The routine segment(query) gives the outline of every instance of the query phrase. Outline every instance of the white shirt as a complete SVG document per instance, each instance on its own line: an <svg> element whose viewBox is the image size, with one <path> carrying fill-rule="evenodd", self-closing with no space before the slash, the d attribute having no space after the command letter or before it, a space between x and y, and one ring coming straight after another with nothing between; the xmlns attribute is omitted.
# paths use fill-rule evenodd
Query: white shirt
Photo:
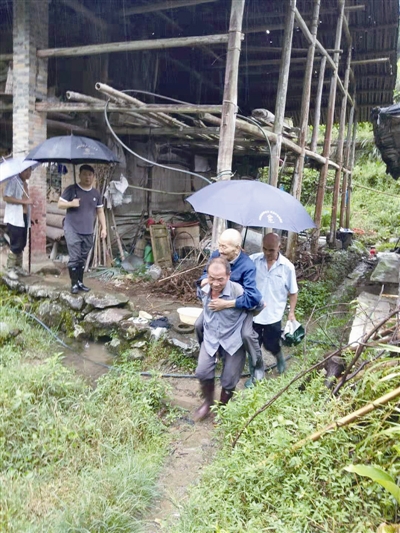
<svg viewBox="0 0 400 533"><path fill-rule="evenodd" d="M25 226L23 214L24 215L23 209L25 207L21 204L13 204L5 202L4 223L19 227L23 227ZM24 190L24 185L22 179L17 175L7 181L3 197L12 197L21 200L24 196L29 199L29 197ZM31 207L29 204L27 211L28 227L30 227L30 217Z"/></svg>
<svg viewBox="0 0 400 533"><path fill-rule="evenodd" d="M269 270L263 252L250 255L250 259L254 262L256 269L256 284L258 289L261 293L266 306L253 320L256 323L264 325L273 324L282 320L286 305L288 294L294 294L298 292L298 288L294 266L289 260L279 253L278 258Z"/></svg>

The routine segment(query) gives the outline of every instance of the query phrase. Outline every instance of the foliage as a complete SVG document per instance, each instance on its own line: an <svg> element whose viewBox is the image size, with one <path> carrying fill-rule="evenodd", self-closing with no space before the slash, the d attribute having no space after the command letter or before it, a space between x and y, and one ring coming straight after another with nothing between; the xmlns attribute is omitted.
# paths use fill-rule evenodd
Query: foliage
<svg viewBox="0 0 400 533"><path fill-rule="evenodd" d="M399 472L397 436L381 430L394 422L388 422L395 413L395 407L388 405L367 415L361 423L326 434L320 439L293 451L292 446L315 431L388 391L393 382L379 380L388 374L382 365L379 371L369 374L353 388L346 389L340 398L328 402L329 392L323 384L323 377L315 373L301 392L295 387L289 390L276 402L250 424L233 451L230 442L247 419L293 377L292 371L274 380L265 380L252 389L240 394L219 414L221 450L214 463L207 468L200 483L192 490L189 502L183 507L179 524L173 531L177 533L203 533L221 531L225 533L275 531L282 533L327 532L345 533L350 532L373 533L383 517L389 521L395 518L396 508L389 494L369 484L356 482L353 476L342 473L350 458L354 461L386 468L394 478Z"/></svg>
<svg viewBox="0 0 400 533"><path fill-rule="evenodd" d="M31 325L19 311L1 307L0 318L11 325L17 322L23 333L0 348L0 515L0 530L11 533L25 531L32 533L46 532L143 532L143 514L155 496L155 484L168 441L165 432L166 427L159 413L168 412L168 398L164 382L156 378L144 380L138 375L133 365L126 364L100 378L94 391L85 381L63 366L62 361L48 341L44 342L42 330Z"/></svg>
<svg viewBox="0 0 400 533"><path fill-rule="evenodd" d="M346 471L358 474L358 475L367 477L376 482L385 488L394 497L396 501L400 504L400 487L396 485L395 480L386 472L380 468L362 465L350 465L344 468Z"/></svg>

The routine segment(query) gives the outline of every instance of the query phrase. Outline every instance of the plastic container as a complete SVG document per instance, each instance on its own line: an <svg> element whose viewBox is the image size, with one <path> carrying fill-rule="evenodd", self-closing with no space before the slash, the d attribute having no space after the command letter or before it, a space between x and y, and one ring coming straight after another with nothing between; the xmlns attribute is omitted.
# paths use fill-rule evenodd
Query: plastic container
<svg viewBox="0 0 400 533"><path fill-rule="evenodd" d="M202 308L188 307L184 307L182 308L178 308L177 311L179 315L180 321L185 324L194 325L197 319L200 315L202 311Z"/></svg>
<svg viewBox="0 0 400 533"><path fill-rule="evenodd" d="M151 245L147 243L144 249L143 259L145 264L148 265L150 265L154 263L154 258Z"/></svg>

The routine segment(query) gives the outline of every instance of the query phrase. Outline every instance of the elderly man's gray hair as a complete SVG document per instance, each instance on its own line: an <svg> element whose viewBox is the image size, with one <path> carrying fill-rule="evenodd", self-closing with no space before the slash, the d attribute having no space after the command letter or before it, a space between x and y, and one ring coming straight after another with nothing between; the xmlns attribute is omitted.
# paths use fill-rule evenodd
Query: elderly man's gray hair
<svg viewBox="0 0 400 533"><path fill-rule="evenodd" d="M236 246L241 247L242 239L240 232L235 229L231 228L229 228L222 232L220 236L221 241L222 240L227 241L234 246Z"/></svg>

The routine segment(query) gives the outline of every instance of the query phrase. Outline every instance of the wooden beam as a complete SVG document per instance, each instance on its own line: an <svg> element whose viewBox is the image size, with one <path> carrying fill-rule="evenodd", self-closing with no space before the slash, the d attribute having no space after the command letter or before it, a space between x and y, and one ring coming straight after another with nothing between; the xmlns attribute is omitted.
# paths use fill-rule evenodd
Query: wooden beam
<svg viewBox="0 0 400 533"><path fill-rule="evenodd" d="M54 57L65 57L90 55L119 52L162 49L173 48L199 46L206 45L210 46L217 43L227 43L229 38L228 34L219 34L216 35L184 37L178 38L145 40L121 42L97 44L73 47L63 48L43 49L37 51L37 57L43 58Z"/></svg>
<svg viewBox="0 0 400 533"><path fill-rule="evenodd" d="M349 167L351 150L351 137L354 118L355 108L352 106L350 110L349 119L347 128L346 145L344 159L344 165L347 169ZM348 182L348 175L345 171L343 174L343 179L341 196L340 217L339 223L341 227L345 228L345 218L347 202L348 190L347 192Z"/></svg>
<svg viewBox="0 0 400 533"><path fill-rule="evenodd" d="M296 161L293 173L292 182L291 193L296 199L300 200L301 196L302 184L305 160L305 152L307 139L309 118L310 104L313 72L314 68L315 50L316 46L315 43L318 29L320 8L321 0L314 0L314 9L310 31L313 39L309 46L307 57L307 62L305 67L301 106L300 121L299 146L301 150L300 154ZM289 259L294 260L295 248L297 241L297 234L293 232L289 232L286 247L286 254ZM325 59L323 56L322 61Z"/></svg>
<svg viewBox="0 0 400 533"><path fill-rule="evenodd" d="M336 160L340 168L336 170L332 198L331 222L330 227L330 233L333 238L336 238L337 223L336 217L337 218L338 205L340 192L340 187L342 175L343 157L344 140L346 121L347 100L345 94L342 98L340 114L337 147L336 154L337 152ZM352 52L351 41L347 53L346 67L344 81L344 86L347 92L349 85L351 57Z"/></svg>
<svg viewBox="0 0 400 533"><path fill-rule="evenodd" d="M336 98L338 78L336 70L333 70L331 77L330 90L325 133L323 153L324 157L329 158L332 136L332 131L334 120ZM328 165L326 164L321 167L317 191L314 219L317 227L313 237L313 242L312 244L314 253L318 251L318 241L320 233L320 228L322 217L322 213L328 170ZM342 31L344 14L344 4L345 0L338 0L340 11L336 26L335 48L339 49L341 46ZM340 58L338 52L334 57L335 66L338 65Z"/></svg>
<svg viewBox="0 0 400 533"><path fill-rule="evenodd" d="M146 13L152 13L152 12L188 7L201 4L210 3L217 1L218 0L162 0L164 1L124 9L120 11L120 15L125 17L135 15Z"/></svg>
<svg viewBox="0 0 400 533"><path fill-rule="evenodd" d="M99 130L95 130L71 124L53 120L47 118L47 125L50 130L63 131L69 133L73 132L82 135L99 139L101 138L101 134Z"/></svg>
<svg viewBox="0 0 400 533"><path fill-rule="evenodd" d="M350 104L354 106L354 104L349 93L345 93L344 87L342 82L338 74L339 56L337 62L331 58L321 43L316 39L316 46L322 55L326 56L328 62L331 66L334 71L335 75L337 79L337 83L339 86L342 93L346 94ZM295 13L296 19L305 37L309 43L312 41L312 37L306 23L297 9L296 8ZM334 57L338 56L338 52L334 52ZM341 47L335 47L335 49L339 49Z"/></svg>
<svg viewBox="0 0 400 533"><path fill-rule="evenodd" d="M231 7L229 29L229 40L227 50L222 112L217 164L217 180L228 180L231 178L233 153L236 122L238 91L239 66L241 47L243 17L245 0L231 0ZM219 237L224 230L226 226L225 220L215 217L213 221L212 234L211 250L216 250Z"/></svg>
<svg viewBox="0 0 400 533"><path fill-rule="evenodd" d="M287 95L290 69L291 45L292 45L296 5L296 0L290 0L287 3L287 9L285 21L285 27L283 39L283 46L276 101L275 112L275 117L273 129L277 139L275 143L272 143L271 150L269 184L276 187L278 186L279 166L283 134L283 126L285 115L286 99Z"/></svg>
<svg viewBox="0 0 400 533"><path fill-rule="evenodd" d="M4 54L0 54L0 61L9 61L13 60L13 54L11 53L2 53Z"/></svg>
<svg viewBox="0 0 400 533"><path fill-rule="evenodd" d="M73 10L77 13L102 30L107 30L108 26L107 22L95 15L93 11L87 8L82 4L76 0L61 0L62 3Z"/></svg>
<svg viewBox="0 0 400 533"><path fill-rule="evenodd" d="M366 65L370 64L385 63L390 63L391 62L389 57L383 57L379 58L370 59L356 60L352 60L351 63L352 66Z"/></svg>
<svg viewBox="0 0 400 533"><path fill-rule="evenodd" d="M216 114L222 113L222 105L180 105L174 104L170 105L148 104L144 107L125 106L123 105L110 103L108 106L108 111L113 112L133 111L137 114L146 114L152 112L195 114L201 114L206 112ZM64 102L36 102L36 110L40 112L74 112L78 113L91 112L104 112L106 101L98 103L90 103L78 102L74 103Z"/></svg>
<svg viewBox="0 0 400 533"><path fill-rule="evenodd" d="M318 83L316 96L315 99L315 103L314 118L311 145L310 147L312 151L316 152L318 137L319 129L321 113L322 94L323 90L325 71L326 62L326 58L327 57L323 56L320 66Z"/></svg>
<svg viewBox="0 0 400 533"><path fill-rule="evenodd" d="M201 136L205 134L210 135L219 135L220 127L208 127L204 128L198 127L189 127L183 130L177 128L167 127L133 127L115 126L113 128L116 133L121 135L142 136L148 136L155 137L160 136L162 137L167 136L171 136L185 138L189 135L199 135Z"/></svg>

